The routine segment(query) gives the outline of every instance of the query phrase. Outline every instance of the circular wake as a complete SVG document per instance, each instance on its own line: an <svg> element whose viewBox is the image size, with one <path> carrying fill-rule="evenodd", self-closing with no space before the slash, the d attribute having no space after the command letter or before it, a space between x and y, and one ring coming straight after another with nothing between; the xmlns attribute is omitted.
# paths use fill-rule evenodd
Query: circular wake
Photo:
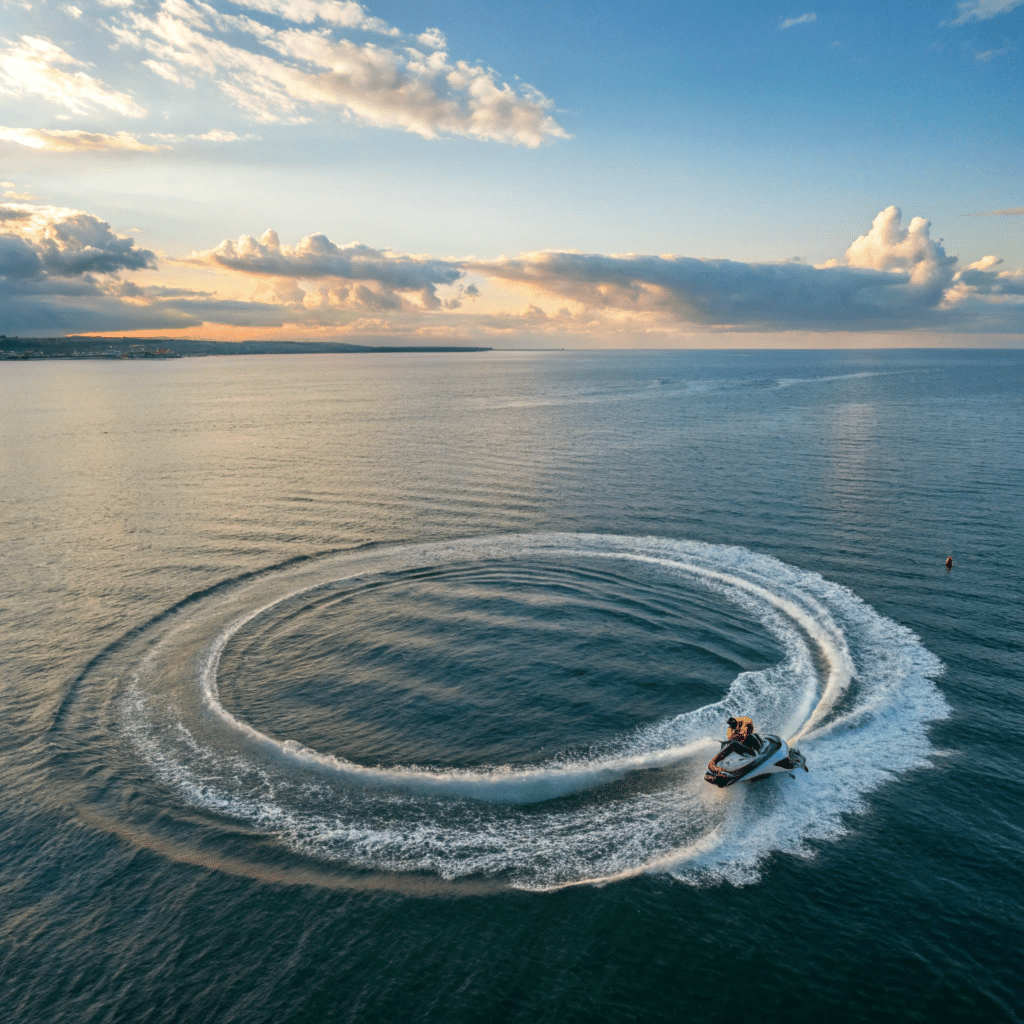
<svg viewBox="0 0 1024 1024"><path fill-rule="evenodd" d="M342 554L273 572L217 591L157 621L130 644L117 681L114 704L123 731L151 775L210 823L228 822L295 854L360 872L429 872L445 879L488 878L524 888L550 888L659 871L691 883L755 881L764 858L776 852L808 853L807 840L836 838L844 832L843 814L861 809L861 797L896 772L924 765L931 749L920 723L944 717L947 707L934 682L943 667L909 630L882 616L841 585L745 549L663 539L594 535L538 534L466 540ZM526 564L630 569L638 603L648 586L684 595L697 591L754 622L780 657L763 668L738 672L718 699L586 742L568 742L553 755L486 765L370 763L259 728L223 699L219 672L226 653L242 636L258 635L270 620L293 622L302 637L308 609L351 598L368 579L404 580L427 569L443 584L447 573L485 565L495 570ZM798 741L812 770L795 781L783 776L761 786L717 790L703 782L703 769L730 714L749 714L760 730ZM622 615L626 598L616 593L608 615Z"/></svg>

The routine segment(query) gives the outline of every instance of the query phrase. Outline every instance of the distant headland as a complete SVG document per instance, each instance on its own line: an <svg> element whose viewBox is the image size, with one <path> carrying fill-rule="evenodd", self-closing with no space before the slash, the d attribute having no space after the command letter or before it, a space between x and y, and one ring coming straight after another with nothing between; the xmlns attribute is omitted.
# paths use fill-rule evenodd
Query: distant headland
<svg viewBox="0 0 1024 1024"><path fill-rule="evenodd" d="M187 357L227 355L341 353L362 353L473 352L492 351L487 346L369 346L337 342L259 341L219 342L185 339L93 337L72 336L60 338L16 338L0 335L0 360L55 359L169 359Z"/></svg>

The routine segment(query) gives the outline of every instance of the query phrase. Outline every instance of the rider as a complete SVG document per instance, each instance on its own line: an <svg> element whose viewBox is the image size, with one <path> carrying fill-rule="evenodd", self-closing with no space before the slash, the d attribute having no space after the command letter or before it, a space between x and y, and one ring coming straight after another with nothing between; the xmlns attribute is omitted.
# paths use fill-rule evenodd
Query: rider
<svg viewBox="0 0 1024 1024"><path fill-rule="evenodd" d="M751 756L757 753L760 748L760 740L755 734L753 721L749 717L740 716L727 719L727 738L732 748L738 753L745 756Z"/></svg>

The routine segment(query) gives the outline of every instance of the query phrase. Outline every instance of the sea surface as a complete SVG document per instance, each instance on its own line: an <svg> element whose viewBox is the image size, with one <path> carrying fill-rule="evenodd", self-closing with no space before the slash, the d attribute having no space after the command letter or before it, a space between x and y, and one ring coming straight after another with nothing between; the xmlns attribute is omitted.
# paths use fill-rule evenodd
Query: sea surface
<svg viewBox="0 0 1024 1024"><path fill-rule="evenodd" d="M252 356L150 361L0 363L0 1019L35 1024L718 1021L1021 1021L1024 932L1024 351L867 352L493 352L458 354ZM701 778L732 713L799 745L810 771L717 791Z"/></svg>

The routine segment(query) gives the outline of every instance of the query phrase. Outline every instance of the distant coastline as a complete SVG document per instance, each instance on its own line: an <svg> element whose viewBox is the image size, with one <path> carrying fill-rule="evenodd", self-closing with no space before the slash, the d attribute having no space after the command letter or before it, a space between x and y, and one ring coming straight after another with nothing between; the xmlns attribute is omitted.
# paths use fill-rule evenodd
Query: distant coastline
<svg viewBox="0 0 1024 1024"><path fill-rule="evenodd" d="M261 341L217 342L183 339L95 337L72 336L60 338L19 338L0 335L0 360L57 359L171 359L189 357L228 355L348 353L484 352L492 349L482 346L368 346L336 342Z"/></svg>

